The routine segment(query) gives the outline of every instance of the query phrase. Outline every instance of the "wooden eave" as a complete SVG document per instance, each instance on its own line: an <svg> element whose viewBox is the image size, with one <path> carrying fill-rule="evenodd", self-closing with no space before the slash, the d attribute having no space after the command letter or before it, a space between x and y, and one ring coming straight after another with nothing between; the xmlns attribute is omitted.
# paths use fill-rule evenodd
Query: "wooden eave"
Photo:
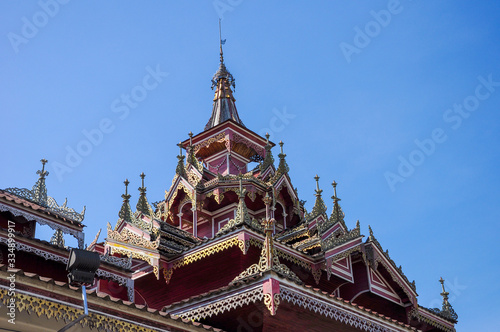
<svg viewBox="0 0 500 332"><path fill-rule="evenodd" d="M145 325L152 330L162 329L169 330L173 328L183 331L222 331L222 330L206 325L193 322L176 317L141 305L111 297L107 294L98 292L95 290L87 291L87 296L89 312L106 316L110 316L119 320L128 321L134 324ZM25 272L21 270L6 270L6 266L0 264L0 288L4 289L8 289L10 281L8 279L14 272L16 283L16 292L41 298L70 307L82 309L81 291L80 289L72 287L65 283L52 280L39 275Z"/></svg>
<svg viewBox="0 0 500 332"><path fill-rule="evenodd" d="M198 320L190 315L197 315L197 309L201 309L208 317L199 317L210 322L210 317L217 316L229 311L235 312L232 316L236 315L239 309L247 304L241 300L237 300L243 294L252 292L259 292L266 280L273 279L278 281L280 290L285 290L289 292L297 294L305 299L310 303L312 301L317 303L314 310L302 308L316 315L320 316L323 314L315 310L322 309L326 306L333 307L337 314L340 311L353 317L357 317L362 321L364 320L368 326L378 325L394 331L416 331L416 329L403 322L398 322L391 318L337 297L310 286L299 285L292 281L282 277L271 271L259 274L261 275L248 279L243 282L224 287L174 303L168 306L164 307L162 311L172 314L191 319ZM277 316L280 312L280 307L287 303L298 308L303 306L302 302L290 302L282 296L283 292L280 292L280 303L277 309ZM338 315L338 320L345 324L351 321L347 319L343 319L342 315ZM293 321L288 321L289 326L293 329ZM237 303L229 306L226 303L229 299L231 303ZM204 308L211 308L212 312L204 310ZM332 317L332 322L337 319ZM322 304L322 308L317 305Z"/></svg>
<svg viewBox="0 0 500 332"><path fill-rule="evenodd" d="M22 211L26 213L31 214L39 218L45 219L51 222L74 230L80 232L82 232L85 226L81 223L71 219L64 217L52 212L48 209L37 204L4 191L0 189L0 203L7 205Z"/></svg>
<svg viewBox="0 0 500 332"><path fill-rule="evenodd" d="M253 131L247 128L242 126L233 120L229 119L219 124L192 137L192 141L193 145L195 145L206 139L210 137L218 134L228 128L232 129L232 130L241 135L250 137L254 140L260 142L264 147L266 144L266 140L262 137ZM186 139L185 141L181 142L182 146L186 149L190 143L190 139ZM274 147L275 145L273 142L269 141L270 145Z"/></svg>

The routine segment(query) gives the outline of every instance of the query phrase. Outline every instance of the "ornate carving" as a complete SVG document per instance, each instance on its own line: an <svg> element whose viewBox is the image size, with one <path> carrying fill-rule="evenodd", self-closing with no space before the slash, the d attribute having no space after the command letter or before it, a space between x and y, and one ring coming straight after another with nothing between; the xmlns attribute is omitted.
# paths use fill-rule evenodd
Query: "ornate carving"
<svg viewBox="0 0 500 332"><path fill-rule="evenodd" d="M153 257L143 253L126 249L113 247L110 247L110 253L111 255L118 254L122 254L122 255L142 260L146 262L151 265L153 265Z"/></svg>
<svg viewBox="0 0 500 332"><path fill-rule="evenodd" d="M253 264L234 279L231 281L230 285L235 284L261 273L269 271L274 271L279 275L295 282L298 284L304 283L298 278L296 274L289 269L286 265L280 263L273 241L272 233L275 223L274 219L265 219L263 222L266 234L265 244L262 249L258 263Z"/></svg>
<svg viewBox="0 0 500 332"><path fill-rule="evenodd" d="M425 314L420 311L427 311L441 317L436 311L436 310L440 312L440 310L436 308L434 309L430 309L422 307L418 306L420 307L414 307L409 313L409 317L413 317L417 319L419 322L423 322L435 327L446 332L456 332L455 328L454 327L443 324L436 320L424 315Z"/></svg>
<svg viewBox="0 0 500 332"><path fill-rule="evenodd" d="M248 291L240 293L236 295L226 297L218 301L199 307L195 309L183 312L174 311L169 313L172 314L177 315L185 319L196 321L216 315L240 307L260 301L262 301L264 295L261 287L257 287Z"/></svg>
<svg viewBox="0 0 500 332"><path fill-rule="evenodd" d="M39 178L31 190L24 188L8 188L4 191L9 192L21 198L34 202L56 214L78 222L82 222L85 214L85 206L80 214L73 209L67 207L67 200L66 198L62 206L59 206L54 198L47 196L47 191L45 183L45 177L49 175L49 172L45 171L44 167L48 160L42 159L42 170L39 170L35 173L40 175Z"/></svg>
<svg viewBox="0 0 500 332"><path fill-rule="evenodd" d="M273 297L271 294L265 293L264 296L264 303L269 311L270 311L271 315L275 315L277 311L277 309L280 303L280 295L279 293L275 293Z"/></svg>
<svg viewBox="0 0 500 332"><path fill-rule="evenodd" d="M112 229L109 223L108 224L107 234L108 238L133 245L139 246L143 247L147 249L152 249L154 250L158 248L160 241L159 237L154 241L152 242L143 237L136 234L125 228L120 232Z"/></svg>
<svg viewBox="0 0 500 332"><path fill-rule="evenodd" d="M227 249L233 246L239 245L239 241L237 237L231 238L208 247L202 250L185 256L173 262L172 268L175 269L179 267L184 266L199 260L206 257L210 256L216 253Z"/></svg>
<svg viewBox="0 0 500 332"><path fill-rule="evenodd" d="M163 270L163 274L166 284L170 284L169 283L173 274L173 268L164 268Z"/></svg>
<svg viewBox="0 0 500 332"><path fill-rule="evenodd" d="M227 140L224 132L223 132L213 136L206 140L194 146L194 152L197 153L201 148L206 147L215 142L219 142L221 143Z"/></svg>
<svg viewBox="0 0 500 332"><path fill-rule="evenodd" d="M352 326L357 328L357 329L369 332L389 332L393 330L378 323L374 320L367 319L348 310L344 310L340 307L333 304L329 304L324 301L319 301L313 298L298 293L292 290L282 286L280 290L281 301L286 301L293 304L318 313L324 316Z"/></svg>
<svg viewBox="0 0 500 332"><path fill-rule="evenodd" d="M67 323L75 320L84 313L82 309L56 302L51 301L22 293L16 292L15 298L16 310L20 312L26 311L29 315L36 314L38 317L43 316L49 319L61 320ZM153 329L144 326L135 324L127 320L121 320L92 312L89 312L88 316L80 322L80 326L100 330L112 332L124 331L125 332L149 332ZM9 302L8 289L0 289L0 300L5 307Z"/></svg>
<svg viewBox="0 0 500 332"><path fill-rule="evenodd" d="M233 133L233 142L243 144L257 152L261 157L264 157L265 155L265 150L260 146L252 142L236 133Z"/></svg>
<svg viewBox="0 0 500 332"><path fill-rule="evenodd" d="M326 251L333 248L343 244L361 236L360 233L360 225L358 220L356 227L356 228L345 234L335 238L334 234L330 235L327 239L323 240L322 247L323 250Z"/></svg>
<svg viewBox="0 0 500 332"><path fill-rule="evenodd" d="M105 253L105 254L100 256L100 260L109 264L110 264L126 269L130 269L132 265L132 258L130 255L127 260L126 258L121 258L109 255L109 248L108 248Z"/></svg>

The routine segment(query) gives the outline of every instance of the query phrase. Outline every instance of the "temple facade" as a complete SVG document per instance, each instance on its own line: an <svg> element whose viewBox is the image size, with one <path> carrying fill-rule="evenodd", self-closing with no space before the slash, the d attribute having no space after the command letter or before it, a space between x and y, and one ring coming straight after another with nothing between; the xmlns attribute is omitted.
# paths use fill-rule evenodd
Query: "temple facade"
<svg viewBox="0 0 500 332"><path fill-rule="evenodd" d="M379 242L370 226L365 226L369 235L363 235L359 221L354 225L346 224L335 180L330 190L332 198L325 201L318 176L316 176L315 203L311 211L307 211L291 180L283 142L276 144L247 128L238 113L233 92L236 81L225 66L221 45L219 67L212 80L212 87L215 91L211 116L203 130L179 143L178 161L171 184L162 201L149 204L144 174L140 175L142 183L134 210L126 179L122 205L115 226L108 223L105 241L99 241L99 233L86 249L99 254L101 261L93 286L88 287L89 315L80 322L76 330L121 331L395 331L454 332L458 317L451 306L441 278L443 303L441 308L426 308L418 305L416 281L410 281ZM8 188L0 191L0 328L24 331L57 331L82 314L80 289L68 285L66 267L70 250L64 243L64 236L75 236L80 248L84 248L83 222L85 210L79 213L47 195L45 159L33 189ZM49 243L35 238L36 225L47 225L55 231Z"/></svg>

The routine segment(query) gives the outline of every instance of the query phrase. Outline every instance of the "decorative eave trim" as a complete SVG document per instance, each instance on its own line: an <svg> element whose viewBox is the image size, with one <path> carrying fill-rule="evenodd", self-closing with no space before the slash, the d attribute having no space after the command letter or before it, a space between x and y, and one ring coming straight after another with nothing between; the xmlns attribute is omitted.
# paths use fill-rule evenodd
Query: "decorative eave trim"
<svg viewBox="0 0 500 332"><path fill-rule="evenodd" d="M67 264L69 252L60 253L60 254L47 249L42 248L39 246L35 246L22 238L17 237L15 243L15 249L18 251L22 251L35 254L36 256L49 260L62 263L63 265ZM128 277L123 274L117 274L117 273L105 268L99 267L96 273L97 276L100 277L113 280L121 284L127 284ZM0 243L7 245L8 243L8 237L3 234L0 234Z"/></svg>
<svg viewBox="0 0 500 332"><path fill-rule="evenodd" d="M24 209L20 209L4 203L0 201L0 212L7 211L11 213L15 216L21 216L28 220L37 222L42 225L46 225L56 231L60 230L64 233L70 234L76 238L78 242L79 248L83 249L84 245L84 234L82 230L73 228L68 225L61 224L59 221L50 220L45 216L41 216L35 211L25 211Z"/></svg>
<svg viewBox="0 0 500 332"><path fill-rule="evenodd" d="M130 302L114 301L106 297L102 298L94 292L88 292L89 316L83 320L80 326L91 326L96 329L114 332L124 331L145 332L157 331L163 329L167 330L172 328L180 330L205 331L221 331L206 325L199 326L187 321L144 306L137 306ZM37 294L34 290L46 291L47 283L24 276L16 275L16 283L28 286L33 291L22 290L16 287L16 310L30 314L36 313L37 317L42 316L48 319L61 320L68 323L74 320L84 313L81 305L75 305L74 302L81 303L81 291L71 289L64 285L51 285L51 292L58 295L58 299ZM4 306L10 298L6 295L9 291L7 286L0 285L0 301Z"/></svg>
<svg viewBox="0 0 500 332"><path fill-rule="evenodd" d="M275 295L274 302L278 304L285 301L292 305L301 307L326 317L368 332L392 332L415 331L417 330L401 322L395 322L390 318L373 313L368 309L359 307L339 298L334 298L330 295L321 293L306 286L297 285L293 282L271 273L264 278L258 278L236 287L225 290L216 291L201 298L196 298L189 302L179 303L165 309L168 313L178 315L184 318L195 321L218 315L258 301L266 300L262 285L271 278L279 283L279 293Z"/></svg>
<svg viewBox="0 0 500 332"><path fill-rule="evenodd" d="M339 298L333 299L328 295L312 291L307 288L300 288L295 285L288 285L284 282L280 284L280 295L281 301L285 301L289 303L312 311L324 316L352 326L358 329L370 332L408 331L415 331L417 330L401 322L395 324L393 320L387 317L385 319L374 315L369 309L361 308Z"/></svg>
<svg viewBox="0 0 500 332"><path fill-rule="evenodd" d="M454 329L454 324L420 306L413 308L410 312L408 316L416 318L420 322L424 322L430 325L442 330L446 332L456 332L455 327Z"/></svg>

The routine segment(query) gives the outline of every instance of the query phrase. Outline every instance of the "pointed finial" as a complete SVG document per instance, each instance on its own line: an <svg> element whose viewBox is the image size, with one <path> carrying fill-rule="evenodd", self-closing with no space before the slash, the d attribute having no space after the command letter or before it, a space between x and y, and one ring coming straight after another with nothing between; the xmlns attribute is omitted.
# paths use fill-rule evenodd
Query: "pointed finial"
<svg viewBox="0 0 500 332"><path fill-rule="evenodd" d="M332 183L332 185L334 189L334 197L337 197L336 189L337 183L336 184L335 179Z"/></svg>
<svg viewBox="0 0 500 332"><path fill-rule="evenodd" d="M279 142L281 154L283 154L283 145L284 145L283 141L279 140L281 141Z"/></svg>
<svg viewBox="0 0 500 332"><path fill-rule="evenodd" d="M443 295L443 298L445 294L446 296L450 294L449 293L445 291L444 282L445 281L441 276L439 282L441 283L442 287L443 293L440 294Z"/></svg>
<svg viewBox="0 0 500 332"><path fill-rule="evenodd" d="M449 302L448 296L450 292L446 292L444 285L445 280L441 277L439 281L441 283L443 292L440 294L443 298L443 302L441 312L444 316L456 322L458 320L458 316Z"/></svg>
<svg viewBox="0 0 500 332"><path fill-rule="evenodd" d="M49 176L49 172L45 171L45 165L47 162L47 160L46 159L42 159L40 160L42 164L42 168L41 172L39 169L36 173L37 174L39 174L42 179L46 177L48 174Z"/></svg>
<svg viewBox="0 0 500 332"><path fill-rule="evenodd" d="M143 171L140 175L140 176L142 180L142 188L144 188L144 181L145 175Z"/></svg>
<svg viewBox="0 0 500 332"><path fill-rule="evenodd" d="M180 148L180 151L179 156L182 156L183 155L182 150L182 142L180 142L176 145Z"/></svg>
<svg viewBox="0 0 500 332"><path fill-rule="evenodd" d="M130 182L129 182L127 178L124 182L125 186L125 195L128 195L128 186Z"/></svg>
<svg viewBox="0 0 500 332"><path fill-rule="evenodd" d="M242 176L239 176L239 193L240 191L239 198L242 199L245 197L245 196L243 192L242 180Z"/></svg>
<svg viewBox="0 0 500 332"><path fill-rule="evenodd" d="M374 235L372 229L370 225L368 225L370 237L371 239Z"/></svg>
<svg viewBox="0 0 500 332"><path fill-rule="evenodd" d="M319 187L319 179L320 177L316 174L317 175L313 178L316 180L316 191L318 192L320 190Z"/></svg>
<svg viewBox="0 0 500 332"><path fill-rule="evenodd" d="M219 32L220 48L220 62L222 63L224 62L223 57L223 51L222 46L225 42L225 40L223 41L221 37L221 19L219 19Z"/></svg>
<svg viewBox="0 0 500 332"><path fill-rule="evenodd" d="M191 130L188 134L190 138L190 146L192 146L192 140L193 134Z"/></svg>
<svg viewBox="0 0 500 332"><path fill-rule="evenodd" d="M266 140L267 145L269 142L270 134L268 133L265 134Z"/></svg>

